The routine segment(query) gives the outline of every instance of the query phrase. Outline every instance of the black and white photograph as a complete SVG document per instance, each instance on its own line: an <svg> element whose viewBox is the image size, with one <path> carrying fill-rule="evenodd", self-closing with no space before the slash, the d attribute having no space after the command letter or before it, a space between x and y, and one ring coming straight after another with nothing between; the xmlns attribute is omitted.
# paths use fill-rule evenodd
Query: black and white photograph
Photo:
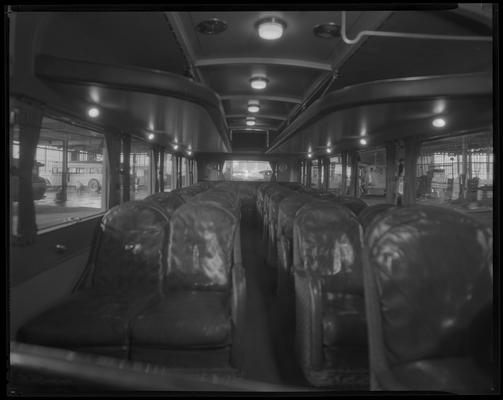
<svg viewBox="0 0 503 400"><path fill-rule="evenodd" d="M394 3L189 4L50 4L4 5L4 76L6 240L6 393L8 397L67 397L264 396L501 395L499 232L499 5L495 3Z"/></svg>

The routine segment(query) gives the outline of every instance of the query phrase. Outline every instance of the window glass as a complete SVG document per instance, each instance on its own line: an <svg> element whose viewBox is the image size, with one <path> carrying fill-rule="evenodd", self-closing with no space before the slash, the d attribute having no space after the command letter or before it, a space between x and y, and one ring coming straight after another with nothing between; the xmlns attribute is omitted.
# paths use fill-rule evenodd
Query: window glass
<svg viewBox="0 0 503 400"><path fill-rule="evenodd" d="M314 188L318 189L319 188L318 181L319 168L319 164L317 159L313 160L312 159L311 168L311 187Z"/></svg>
<svg viewBox="0 0 503 400"><path fill-rule="evenodd" d="M187 159L183 157L181 157L181 183L182 187L188 186L187 161Z"/></svg>
<svg viewBox="0 0 503 400"><path fill-rule="evenodd" d="M458 137L426 142L422 144L417 163L416 195L418 203L429 203L459 207L472 210L488 208L492 210L493 202L493 181L494 159L492 137L492 133L474 135Z"/></svg>
<svg viewBox="0 0 503 400"><path fill-rule="evenodd" d="M269 161L234 160L228 160L224 162L223 170L224 180L249 181L268 181L271 179L272 171Z"/></svg>
<svg viewBox="0 0 503 400"><path fill-rule="evenodd" d="M173 190L173 158L172 154L168 153L164 153L164 191L167 192Z"/></svg>
<svg viewBox="0 0 503 400"><path fill-rule="evenodd" d="M382 148L359 152L359 173L358 175L360 192L362 197L366 198L379 197L384 197L386 190L386 152L385 148Z"/></svg>
<svg viewBox="0 0 503 400"><path fill-rule="evenodd" d="M342 185L342 158L339 156L330 157L329 178L328 187L330 191L333 191L339 194L341 193Z"/></svg>
<svg viewBox="0 0 503 400"><path fill-rule="evenodd" d="M131 181L131 192L130 199L133 200L143 199L152 193L151 184L151 171L150 167L151 157L151 150L148 144L132 137L131 142L130 167Z"/></svg>
<svg viewBox="0 0 503 400"><path fill-rule="evenodd" d="M96 214L106 209L105 199L103 193L105 163L104 152L105 142L103 134L79 127L45 116L42 121L39 140L36 150L35 163L32 173L32 180L36 219L38 230ZM13 130L11 169L11 178L13 202L13 233L16 234L17 224L18 180L16 173L19 163L19 125L14 125Z"/></svg>

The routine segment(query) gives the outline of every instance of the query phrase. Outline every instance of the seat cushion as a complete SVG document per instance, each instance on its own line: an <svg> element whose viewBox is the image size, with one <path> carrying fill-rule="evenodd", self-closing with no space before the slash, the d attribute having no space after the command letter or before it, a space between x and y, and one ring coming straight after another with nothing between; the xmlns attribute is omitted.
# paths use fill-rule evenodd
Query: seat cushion
<svg viewBox="0 0 503 400"><path fill-rule="evenodd" d="M422 360L398 365L392 368L393 373L399 382L406 386L409 390L427 390L444 391L456 393L490 393L493 384L491 375L485 373L472 361L468 358L440 358L434 359Z"/></svg>
<svg viewBox="0 0 503 400"><path fill-rule="evenodd" d="M364 297L347 294L341 294L325 293L323 300L323 309L322 313L323 323L323 345L328 346L355 345L367 346L367 332L364 308Z"/></svg>
<svg viewBox="0 0 503 400"><path fill-rule="evenodd" d="M231 314L229 294L225 292L207 291L169 291L161 301L138 316L132 323L132 346L139 345L150 345L155 346L197 348L224 346L230 344L231 334Z"/></svg>
<svg viewBox="0 0 503 400"><path fill-rule="evenodd" d="M102 346L122 346L127 344L127 328L129 320L148 302L152 295L145 293L144 295L129 293L108 292L96 289L87 289L72 294L55 306L31 320L18 331L17 340L24 342L54 347L71 348Z"/></svg>

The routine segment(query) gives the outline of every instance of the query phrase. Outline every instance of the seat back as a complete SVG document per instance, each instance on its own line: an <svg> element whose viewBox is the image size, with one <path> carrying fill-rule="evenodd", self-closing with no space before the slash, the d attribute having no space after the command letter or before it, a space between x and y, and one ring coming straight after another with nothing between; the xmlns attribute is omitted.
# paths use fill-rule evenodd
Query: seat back
<svg viewBox="0 0 503 400"><path fill-rule="evenodd" d="M143 200L130 201L114 207L103 216L89 263L83 275L74 290L79 290L86 287L95 286L105 288L121 290L141 290L147 287L155 286L160 287L160 279L164 266L164 254L169 236L169 216L164 208L154 202Z"/></svg>
<svg viewBox="0 0 503 400"><path fill-rule="evenodd" d="M339 196L334 199L338 204L339 204L343 205L349 209L356 215L358 216L362 211L368 207L366 203L362 200L358 198L345 196Z"/></svg>
<svg viewBox="0 0 503 400"><path fill-rule="evenodd" d="M160 192L151 195L144 199L147 201L151 201L160 205L166 212L168 216L171 216L175 209L182 205L186 201L182 197L175 193L171 192Z"/></svg>
<svg viewBox="0 0 503 400"><path fill-rule="evenodd" d="M384 214L387 210L391 209L395 205L387 203L383 203L381 204L376 204L368 207L364 209L359 213L358 217L365 231L369 226L370 226L374 219Z"/></svg>
<svg viewBox="0 0 503 400"><path fill-rule="evenodd" d="M303 205L314 200L312 196L301 193L296 193L287 196L280 201L278 209L278 225L276 238L278 251L278 293L285 293L288 289L290 278L293 253L293 229L294 219L297 212Z"/></svg>
<svg viewBox="0 0 503 400"><path fill-rule="evenodd" d="M344 206L325 200L313 200L300 208L297 212L294 222L293 234L294 246L293 263L294 271L299 273L322 278L323 285L331 290L337 290L341 292L356 292L361 294L363 290L363 284L361 260L361 243L362 229L360 223L353 213Z"/></svg>
<svg viewBox="0 0 503 400"><path fill-rule="evenodd" d="M215 191L212 198L203 199L199 196L186 203L176 210L172 217L170 224L170 236L164 283L164 290L229 290L231 269L234 261L235 240L239 227L239 220L235 213L227 207L221 205L222 200Z"/></svg>
<svg viewBox="0 0 503 400"><path fill-rule="evenodd" d="M411 362L452 357L466 357L466 331L470 323L483 306L492 301L492 231L466 215L442 207L426 206L415 206L404 208L396 208L389 211L370 226L365 235L364 265L367 314L369 318L369 331L372 369L379 379L390 374L390 369L397 365Z"/></svg>
<svg viewBox="0 0 503 400"><path fill-rule="evenodd" d="M282 200L286 197L295 193L297 193L285 186L282 186L281 189L271 194L269 199L268 222L268 230L267 255L267 261L269 265L277 267L277 235L278 215L279 205Z"/></svg>

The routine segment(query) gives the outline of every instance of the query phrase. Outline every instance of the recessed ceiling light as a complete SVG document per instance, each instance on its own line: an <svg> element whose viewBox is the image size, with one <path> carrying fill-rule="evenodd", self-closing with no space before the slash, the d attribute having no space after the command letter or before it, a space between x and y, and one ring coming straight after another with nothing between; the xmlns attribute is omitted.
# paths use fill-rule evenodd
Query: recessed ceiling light
<svg viewBox="0 0 503 400"><path fill-rule="evenodd" d="M322 38L328 39L332 38L336 38L340 37L340 26L332 22L328 23L316 25L313 29L313 32L315 36Z"/></svg>
<svg viewBox="0 0 503 400"><path fill-rule="evenodd" d="M256 123L255 118L251 117L247 117L246 124L246 125L250 126L254 126Z"/></svg>
<svg viewBox="0 0 503 400"><path fill-rule="evenodd" d="M100 110L96 107L92 107L88 109L88 115L92 118L97 118L100 114Z"/></svg>
<svg viewBox="0 0 503 400"><path fill-rule="evenodd" d="M361 139L360 140L360 144L362 145L366 145L367 144L367 140L363 138Z"/></svg>
<svg viewBox="0 0 503 400"><path fill-rule="evenodd" d="M207 20L205 20L200 22L196 27L197 30L201 33L207 35L212 35L220 33L226 30L227 28L227 24L225 21L215 18Z"/></svg>
<svg viewBox="0 0 503 400"><path fill-rule="evenodd" d="M259 103L258 101L250 100L248 104L248 111L254 113L258 112L260 110Z"/></svg>
<svg viewBox="0 0 503 400"><path fill-rule="evenodd" d="M441 118L437 118L432 121L433 126L439 128L443 127L447 124L446 123L445 119Z"/></svg>
<svg viewBox="0 0 503 400"><path fill-rule="evenodd" d="M190 150L188 150L187 153L189 156L192 155L192 151Z"/></svg>
<svg viewBox="0 0 503 400"><path fill-rule="evenodd" d="M155 136L153 133L149 133L148 135L148 139L151 140L152 140L156 137Z"/></svg>
<svg viewBox="0 0 503 400"><path fill-rule="evenodd" d="M176 144L174 144L173 147L174 150L178 150L179 146Z"/></svg>
<svg viewBox="0 0 503 400"><path fill-rule="evenodd" d="M260 90L265 89L268 83L268 79L264 77L255 77L250 80L251 87L254 89Z"/></svg>
<svg viewBox="0 0 503 400"><path fill-rule="evenodd" d="M308 158L312 158L312 153L308 153L307 156Z"/></svg>
<svg viewBox="0 0 503 400"><path fill-rule="evenodd" d="M268 40L276 40L280 38L283 34L284 30L286 26L285 22L277 18L272 17L266 18L259 21L256 24L259 36L263 39Z"/></svg>
<svg viewBox="0 0 503 400"><path fill-rule="evenodd" d="M330 153L331 155L332 149L331 147L327 147L326 151L329 155Z"/></svg>

